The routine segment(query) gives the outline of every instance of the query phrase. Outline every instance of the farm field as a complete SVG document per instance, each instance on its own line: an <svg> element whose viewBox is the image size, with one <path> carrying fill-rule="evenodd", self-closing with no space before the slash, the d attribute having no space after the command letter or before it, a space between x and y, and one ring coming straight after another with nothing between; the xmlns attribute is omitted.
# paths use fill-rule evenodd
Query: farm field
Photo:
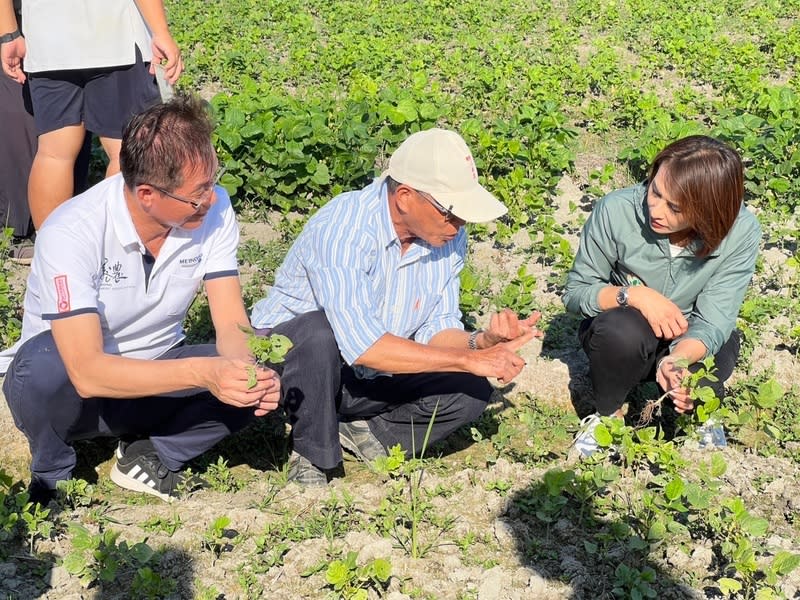
<svg viewBox="0 0 800 600"><path fill-rule="evenodd" d="M524 599L699 598L800 598L800 254L797 243L800 208L800 0L674 0L451 1L167 0L169 20L188 67L179 85L209 99L217 114L216 146L243 228L240 262L247 303L260 299L305 219L339 191L360 187L380 172L392 150L410 133L436 125L459 130L471 147L484 184L510 207L501 222L471 228L470 260L462 276L461 306L469 327L484 325L491 310L508 306L522 314L541 309L544 336L521 351L529 365L511 385L496 389L495 401L480 420L413 461L394 455L373 469L349 459L328 489L302 489L286 482L287 425L275 414L221 444L191 465L210 485L173 505L117 489L108 478L115 441L79 442L79 470L56 503L43 510L26 503L28 445L0 401L0 596L11 599L148 598ZM667 142L694 132L718 136L739 149L746 163L746 204L759 217L764 233L756 274L739 316L744 348L723 406L715 413L727 431L727 447L701 449L694 421L674 441L659 440L656 428L617 427L609 433L617 450L576 464L566 458L587 389L586 362L576 338L578 318L565 313L559 297L584 221L601 195L643 179L647 163ZM5 260L7 240L0 238L0 348L18 337L26 269ZM199 295L186 321L190 340L207 340L212 335L207 306ZM645 385L630 397L631 420L656 391Z"/></svg>

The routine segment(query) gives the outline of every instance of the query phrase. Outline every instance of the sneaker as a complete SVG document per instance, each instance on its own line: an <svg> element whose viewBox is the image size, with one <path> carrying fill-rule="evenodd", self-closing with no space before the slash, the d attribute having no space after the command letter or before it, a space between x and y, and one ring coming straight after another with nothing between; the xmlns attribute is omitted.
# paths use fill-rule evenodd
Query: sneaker
<svg viewBox="0 0 800 600"><path fill-rule="evenodd" d="M133 442L140 442L143 446L137 448L137 452L140 454L150 452L155 452L155 449L149 439L145 437L127 436L120 436L115 453L115 457L117 461L123 459L128 448Z"/></svg>
<svg viewBox="0 0 800 600"><path fill-rule="evenodd" d="M583 458L588 457L595 453L600 447L594 435L595 429L601 422L601 416L595 412L583 418L580 423L580 429L573 442L573 448L570 452L578 455Z"/></svg>
<svg viewBox="0 0 800 600"><path fill-rule="evenodd" d="M9 259L13 262L23 265L30 265L32 262L34 254L34 243L28 240L23 241L12 245L9 250Z"/></svg>
<svg viewBox="0 0 800 600"><path fill-rule="evenodd" d="M42 507L46 507L52 501L56 499L57 495L57 490L49 485L47 482L34 475L32 475L30 484L27 489L29 501L35 504L38 502Z"/></svg>
<svg viewBox="0 0 800 600"><path fill-rule="evenodd" d="M367 422L363 420L355 420L357 421L343 422L339 422L339 438L341 446L346 450L351 453L364 462L371 462L380 457L384 457L388 456L386 450L380 442L371 431Z"/></svg>
<svg viewBox="0 0 800 600"><path fill-rule="evenodd" d="M308 459L293 451L289 458L288 481L297 483L302 486L315 487L325 486L329 483L325 472L311 463Z"/></svg>
<svg viewBox="0 0 800 600"><path fill-rule="evenodd" d="M173 501L182 493L190 492L202 486L202 480L194 476L190 476L183 472L170 471L161 461L148 439L140 443L134 443L120 442L116 450L117 459L110 473L111 480L120 487L134 491L150 494L169 502Z"/></svg>

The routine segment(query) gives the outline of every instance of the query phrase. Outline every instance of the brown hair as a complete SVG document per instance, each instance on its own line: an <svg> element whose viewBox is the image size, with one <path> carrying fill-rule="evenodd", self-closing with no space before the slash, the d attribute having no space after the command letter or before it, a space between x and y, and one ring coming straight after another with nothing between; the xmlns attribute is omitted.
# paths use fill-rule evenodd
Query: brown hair
<svg viewBox="0 0 800 600"><path fill-rule="evenodd" d="M183 169L188 165L197 168L210 168L216 159L211 140L213 125L205 103L196 96L179 94L168 102L157 104L132 118L123 131L120 154L120 167L126 186L130 189L145 183L155 185L168 190L175 190L183 184Z"/></svg>
<svg viewBox="0 0 800 600"><path fill-rule="evenodd" d="M681 139L670 144L655 157L650 170L648 184L653 180L661 167L666 167L665 178L667 188L672 200L679 205L700 244L695 256L705 257L718 247L732 227L739 212L744 194L743 162L737 152L723 143L707 136L697 135Z"/></svg>

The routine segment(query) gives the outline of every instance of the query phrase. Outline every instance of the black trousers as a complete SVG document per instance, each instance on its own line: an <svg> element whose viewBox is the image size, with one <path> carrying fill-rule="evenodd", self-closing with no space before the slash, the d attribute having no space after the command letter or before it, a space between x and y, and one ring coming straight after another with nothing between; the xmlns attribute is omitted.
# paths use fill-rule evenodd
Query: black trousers
<svg viewBox="0 0 800 600"><path fill-rule="evenodd" d="M273 367L281 373L282 403L291 424L294 450L320 468L327 469L336 467L342 459L338 433L338 421L366 420L373 434L387 448L399 443L408 455L421 452L427 429L435 410L435 416L428 442L432 444L445 438L461 426L474 420L484 411L493 389L485 378L463 373L428 373L405 375L382 376L372 379L358 379L350 366L344 365L333 332L323 311L304 313L263 333L285 334L295 344L283 363Z"/></svg>
<svg viewBox="0 0 800 600"><path fill-rule="evenodd" d="M645 317L637 309L626 307L605 311L593 318L586 319L581 323L578 334L582 346L589 359L590 367L590 378L593 386L595 407L600 415L609 416L622 407L629 392L640 382L655 379L655 369L659 360L668 354L670 341L656 337ZM739 333L735 330L715 356L715 376L717 381L701 380L700 386L710 386L721 400L724 395L724 383L731 375L738 359L740 344ZM701 365L697 362L688 369L694 373Z"/></svg>
<svg viewBox="0 0 800 600"><path fill-rule="evenodd" d="M255 418L253 409L234 407L221 402L209 392L194 389L162 396L131 399L81 398L70 381L50 331L45 331L27 341L18 351L5 376L3 391L16 425L27 437L32 455L31 474L53 489L57 481L70 478L76 463L75 452L70 442L81 439L132 434L149 436L164 466L178 471L185 463L209 449L229 434L239 430ZM178 346L164 353L159 359L213 356L217 354L215 345Z"/></svg>

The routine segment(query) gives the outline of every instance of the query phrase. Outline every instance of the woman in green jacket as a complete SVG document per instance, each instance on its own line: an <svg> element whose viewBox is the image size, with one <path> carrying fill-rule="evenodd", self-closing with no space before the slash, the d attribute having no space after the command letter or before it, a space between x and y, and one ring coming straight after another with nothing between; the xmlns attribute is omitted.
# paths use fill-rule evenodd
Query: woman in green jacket
<svg viewBox="0 0 800 600"><path fill-rule="evenodd" d="M596 204L582 231L580 246L562 298L568 310L586 316L579 329L579 338L589 360L596 412L585 419L574 446L583 457L592 454L598 446L593 433L602 416L620 416L628 392L640 382L654 378L663 392L668 391L677 412L691 411L694 404L682 384L685 360L693 369L705 356L714 355L718 382L708 382L721 398L723 384L733 371L739 353L739 339L735 327L738 312L753 273L761 235L758 219L743 206L744 183L742 162L738 154L726 145L708 136L690 136L670 144L656 156L645 183L609 194Z"/></svg>

